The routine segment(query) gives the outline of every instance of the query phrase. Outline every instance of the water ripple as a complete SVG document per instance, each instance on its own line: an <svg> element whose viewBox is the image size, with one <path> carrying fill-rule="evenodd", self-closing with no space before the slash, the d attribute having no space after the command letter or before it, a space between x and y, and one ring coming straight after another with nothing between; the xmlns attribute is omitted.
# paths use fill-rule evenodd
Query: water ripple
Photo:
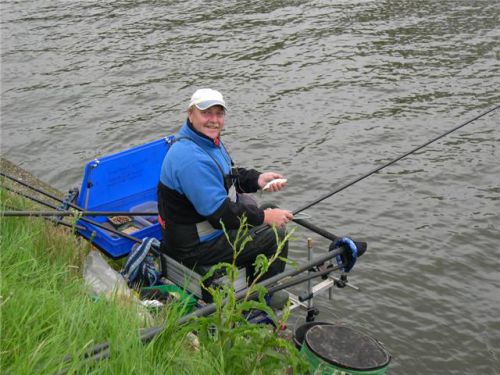
<svg viewBox="0 0 500 375"><path fill-rule="evenodd" d="M499 3L495 1L402 1L382 2L378 0L227 2L124 0L109 2L8 2L2 3L2 153L62 190L79 183L84 163L96 157L146 142L176 131L184 119L187 99L196 87L212 86L224 92L230 108L224 137L237 164L282 171L291 181L287 192L259 197L293 210L500 103ZM500 353L497 311L500 304L497 253L500 229L499 114L498 110L308 210L313 222L332 231L368 240L370 249L360 261L351 278L362 287L363 293L336 290L333 303L322 297L315 301L327 320L341 321L378 337L393 355L392 373L495 374ZM298 227L290 252L295 259L305 258L305 238L313 237L316 251L327 251L328 242Z"/></svg>

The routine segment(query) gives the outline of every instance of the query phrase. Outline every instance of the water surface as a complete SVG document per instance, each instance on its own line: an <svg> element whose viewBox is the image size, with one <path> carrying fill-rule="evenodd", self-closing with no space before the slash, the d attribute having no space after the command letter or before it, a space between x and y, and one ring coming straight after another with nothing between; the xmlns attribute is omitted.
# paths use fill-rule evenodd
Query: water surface
<svg viewBox="0 0 500 375"><path fill-rule="evenodd" d="M238 165L283 172L289 180L287 192L261 196L293 210L500 103L499 27L500 3L491 0L475 1L268 1L264 2L140 1L7 1L2 3L1 118L1 152L7 157L63 191L79 184L86 161L176 132L184 118L187 101L195 88L212 87L223 92L230 107L224 137ZM322 312L318 319L341 322L368 333L382 341L393 356L390 374L497 374L500 354L500 277L499 270L500 216L500 114L498 110L308 210L312 222L339 235L349 235L369 242L369 251L358 263L350 278L362 291L336 290L332 301L321 295L315 302ZM313 237L315 252L325 252L329 242L298 227L290 254L295 259L306 259L306 237Z"/></svg>

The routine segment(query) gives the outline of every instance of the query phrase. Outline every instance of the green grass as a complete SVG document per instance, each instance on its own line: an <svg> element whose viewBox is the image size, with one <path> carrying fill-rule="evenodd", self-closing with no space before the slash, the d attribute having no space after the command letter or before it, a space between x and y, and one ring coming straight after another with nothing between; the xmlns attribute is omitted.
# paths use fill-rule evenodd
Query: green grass
<svg viewBox="0 0 500 375"><path fill-rule="evenodd" d="M91 245L64 229L38 218L0 218L0 322L0 372L7 374L47 374L62 371L81 374L139 373L146 374L284 374L290 366L303 369L304 365L293 345L278 338L275 331L268 326L251 325L242 320L238 314L243 308L233 301L228 308L221 306L214 316L195 320L181 327L176 324L180 311L174 306L149 319L144 319L145 311L138 304L122 299L107 300L91 298L87 292L82 275L82 266ZM110 342L111 354L109 359L100 361L81 361L82 355L89 347L102 342ZM166 324L165 330L146 346L139 339L139 330L147 326ZM0 189L1 207L29 208L27 202L7 194ZM199 345L194 345L191 332L198 333Z"/></svg>

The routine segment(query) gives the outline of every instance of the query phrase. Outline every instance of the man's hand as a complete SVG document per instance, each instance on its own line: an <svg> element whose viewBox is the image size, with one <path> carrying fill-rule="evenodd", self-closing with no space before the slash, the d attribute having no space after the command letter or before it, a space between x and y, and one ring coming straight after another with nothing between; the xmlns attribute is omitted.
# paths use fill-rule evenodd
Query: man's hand
<svg viewBox="0 0 500 375"><path fill-rule="evenodd" d="M286 178L280 174L273 172L265 172L260 175L258 179L258 184L261 189L263 189L267 184L273 180L280 179L284 180ZM282 190L286 185L286 181L277 181L277 182L270 185L266 190L267 191L274 192Z"/></svg>
<svg viewBox="0 0 500 375"><path fill-rule="evenodd" d="M270 225L275 225L278 227L282 227L288 222L293 219L293 214L289 211L277 208L268 209L264 210L264 223Z"/></svg>

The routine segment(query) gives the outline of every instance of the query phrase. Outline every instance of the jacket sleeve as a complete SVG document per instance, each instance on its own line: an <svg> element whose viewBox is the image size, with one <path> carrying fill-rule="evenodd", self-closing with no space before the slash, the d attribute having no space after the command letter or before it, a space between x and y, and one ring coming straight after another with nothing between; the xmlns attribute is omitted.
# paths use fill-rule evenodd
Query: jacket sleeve
<svg viewBox="0 0 500 375"><path fill-rule="evenodd" d="M254 169L237 168L238 176L238 184L237 189L238 193L253 193L259 190L258 179L261 173Z"/></svg>
<svg viewBox="0 0 500 375"><path fill-rule="evenodd" d="M242 203L232 203L228 197L214 213L207 217L208 220L214 228L222 229L221 221L223 222L226 229L237 229L240 225L240 218L246 215L248 224L255 226L261 225L264 221L264 211L256 206L250 205L246 205Z"/></svg>

